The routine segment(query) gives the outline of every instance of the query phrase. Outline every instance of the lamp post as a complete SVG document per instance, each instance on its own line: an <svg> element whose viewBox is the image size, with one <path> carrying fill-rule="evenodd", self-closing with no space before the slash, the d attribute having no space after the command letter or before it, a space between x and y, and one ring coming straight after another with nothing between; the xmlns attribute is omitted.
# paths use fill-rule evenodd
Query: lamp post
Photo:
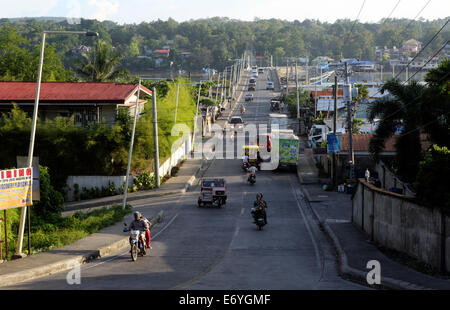
<svg viewBox="0 0 450 310"><path fill-rule="evenodd" d="M139 77L136 102L134 114L133 126L128 158L127 168L125 182L124 190L123 203L122 208L125 209L127 197L129 178L130 171L132 158L132 154L134 142L135 130L137 120L137 116L139 107L139 98L141 86L141 82L144 80L167 80L167 78L151 78ZM157 188L161 187L160 186L159 173L159 149L157 127L157 123L156 100L156 92L155 88L152 88L153 115L154 134L155 156L155 183Z"/></svg>
<svg viewBox="0 0 450 310"><path fill-rule="evenodd" d="M33 155L38 111L40 90L44 57L45 44L46 34L81 34L87 36L98 36L97 32L69 31L44 31L42 34L42 38L40 56L38 73L38 77L36 89L35 101L34 106L30 139L29 149L27 161L27 167L31 168ZM16 252L14 256L16 258L20 258L24 257L22 251L25 221L27 214L27 209L30 207L22 207L20 218L17 247ZM30 240L30 214L29 209L28 212L28 253L30 254L31 249Z"/></svg>

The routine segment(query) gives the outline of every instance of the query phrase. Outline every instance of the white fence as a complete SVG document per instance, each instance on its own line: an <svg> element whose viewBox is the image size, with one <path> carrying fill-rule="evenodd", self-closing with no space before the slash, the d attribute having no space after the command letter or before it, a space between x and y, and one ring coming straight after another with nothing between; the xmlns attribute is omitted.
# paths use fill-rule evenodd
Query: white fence
<svg viewBox="0 0 450 310"><path fill-rule="evenodd" d="M85 188L89 190L96 187L101 191L102 187L107 189L113 181L116 191L120 191L125 181L126 176L68 176L66 183L68 189L67 193L69 202L75 200L75 188L77 183L80 196L82 193L82 189ZM160 177L170 174L172 168L178 164L190 154L192 148L191 137L189 136L181 145L159 168L159 173ZM130 175L128 183L130 187L133 183L134 176Z"/></svg>

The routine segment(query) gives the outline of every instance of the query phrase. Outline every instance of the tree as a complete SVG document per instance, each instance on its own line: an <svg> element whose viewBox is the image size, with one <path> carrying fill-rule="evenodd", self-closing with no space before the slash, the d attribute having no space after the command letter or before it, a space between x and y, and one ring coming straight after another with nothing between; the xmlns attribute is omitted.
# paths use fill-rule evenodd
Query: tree
<svg viewBox="0 0 450 310"><path fill-rule="evenodd" d="M416 181L414 184L416 191L416 197L423 203L435 207L443 206L450 211L450 192L448 189L448 183L443 178L443 175L445 179L450 173L450 150L445 147L440 147L434 144L430 151L422 162L420 162L420 166Z"/></svg>
<svg viewBox="0 0 450 310"><path fill-rule="evenodd" d="M121 64L121 58L119 54L113 51L112 46L103 41L99 41L94 47L93 52L82 54L82 61L78 61L78 73L82 75L87 81L98 82L115 81L121 78L128 78L129 76L128 71L116 68Z"/></svg>
<svg viewBox="0 0 450 310"><path fill-rule="evenodd" d="M410 182L414 181L418 171L419 162L421 158L421 152L420 133L418 129L423 123L421 112L423 102L422 97L425 93L425 87L414 81L407 85L403 85L399 80L392 80L385 83L381 89L382 95L386 90L390 94L376 100L373 105L369 109L369 118L371 122L378 116L380 119L379 125L370 142L369 150L373 154L375 159L379 161L379 155L384 148L386 140L393 136L396 132L400 132L395 143L396 153L396 163L398 167L398 174Z"/></svg>

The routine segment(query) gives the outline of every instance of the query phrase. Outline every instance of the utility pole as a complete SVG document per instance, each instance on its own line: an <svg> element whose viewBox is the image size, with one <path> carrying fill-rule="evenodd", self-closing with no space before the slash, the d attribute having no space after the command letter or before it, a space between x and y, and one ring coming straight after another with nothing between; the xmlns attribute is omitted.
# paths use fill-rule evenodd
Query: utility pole
<svg viewBox="0 0 450 310"><path fill-rule="evenodd" d="M335 140L337 143L337 116L338 112L337 105L338 85L338 78L336 74L335 76L334 91L334 106L333 127L333 131L336 138ZM333 159L332 164L333 166L332 170L333 176L333 182L334 188L337 188L337 161L336 154L337 153L333 152Z"/></svg>
<svg viewBox="0 0 450 310"><path fill-rule="evenodd" d="M154 157L155 171L154 176L155 174L155 183L157 188L161 187L160 186L159 169L159 157L158 136L158 128L157 115L156 94L156 89L152 87L152 95L153 117L153 126L154 142L155 152Z"/></svg>
<svg viewBox="0 0 450 310"><path fill-rule="evenodd" d="M298 63L295 63L295 71L296 87L296 96L297 112L297 119L301 118L300 117L299 99L298 82L297 64Z"/></svg>
<svg viewBox="0 0 450 310"><path fill-rule="evenodd" d="M348 121L349 143L349 153L350 175L350 179L354 179L354 155L353 151L352 130L352 124L353 126L352 117L351 107L352 101L352 95L350 82L349 78L348 67L348 62L345 62L345 73L346 83L345 87L347 94L347 115Z"/></svg>
<svg viewBox="0 0 450 310"><path fill-rule="evenodd" d="M136 100L133 123L131 140L130 143L129 153L127 167L125 182L123 198L123 202L122 209L125 209L126 206L128 187L130 170L131 166L132 154L134 142L135 131L137 118L139 107L139 99L141 84L141 79L140 77L139 81ZM152 99L155 95L152 91Z"/></svg>
<svg viewBox="0 0 450 310"><path fill-rule="evenodd" d="M177 113L178 104L179 94L179 88L180 84L178 83L177 82L177 87L176 102L175 113L174 122L176 125Z"/></svg>
<svg viewBox="0 0 450 310"><path fill-rule="evenodd" d="M220 83L220 71L218 74L217 84L216 89L215 100L217 103L218 97L218 86Z"/></svg>
<svg viewBox="0 0 450 310"><path fill-rule="evenodd" d="M289 92L289 73L288 69L289 65L289 59L287 59L286 68L286 94L290 93Z"/></svg>

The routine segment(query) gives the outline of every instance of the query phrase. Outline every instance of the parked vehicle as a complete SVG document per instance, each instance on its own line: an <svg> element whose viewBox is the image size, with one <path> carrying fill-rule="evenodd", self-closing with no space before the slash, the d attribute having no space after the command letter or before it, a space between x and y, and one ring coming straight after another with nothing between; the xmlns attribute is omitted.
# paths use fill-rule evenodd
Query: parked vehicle
<svg viewBox="0 0 450 310"><path fill-rule="evenodd" d="M199 207L207 205L212 206L216 206L220 208L222 205L226 204L227 197L226 190L226 183L225 179L221 178L217 178L215 179L203 179L201 183L201 190L200 195L198 199L198 205Z"/></svg>
<svg viewBox="0 0 450 310"><path fill-rule="evenodd" d="M126 223L124 223L125 229L124 227L123 231L126 232L130 231L130 236L129 240L130 244L130 249L131 257L132 261L136 261L139 255L140 256L144 256L145 254L146 239L145 234L144 232L137 230L131 230L128 228ZM144 242L143 244L142 240L143 238Z"/></svg>
<svg viewBox="0 0 450 310"><path fill-rule="evenodd" d="M308 139L313 147L316 147L316 145L322 142L327 140L327 136L331 131L328 127L327 125L315 125L317 124L313 125L308 134Z"/></svg>

